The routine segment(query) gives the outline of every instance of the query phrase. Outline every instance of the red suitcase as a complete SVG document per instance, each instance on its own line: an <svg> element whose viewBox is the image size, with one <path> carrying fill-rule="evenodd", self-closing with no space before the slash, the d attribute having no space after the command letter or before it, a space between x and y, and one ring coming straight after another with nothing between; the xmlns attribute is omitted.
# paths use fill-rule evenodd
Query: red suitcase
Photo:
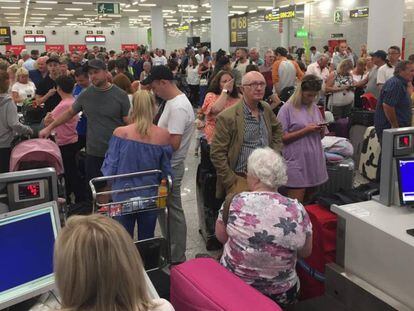
<svg viewBox="0 0 414 311"><path fill-rule="evenodd" d="M311 256L305 259L306 264L320 273L324 274L326 264L335 261L336 253L336 237L337 215L320 205L319 204L304 206L310 218L313 228L313 247ZM324 283L316 279L300 267L297 265L297 272L300 279L301 289L300 299L304 300L324 295Z"/></svg>

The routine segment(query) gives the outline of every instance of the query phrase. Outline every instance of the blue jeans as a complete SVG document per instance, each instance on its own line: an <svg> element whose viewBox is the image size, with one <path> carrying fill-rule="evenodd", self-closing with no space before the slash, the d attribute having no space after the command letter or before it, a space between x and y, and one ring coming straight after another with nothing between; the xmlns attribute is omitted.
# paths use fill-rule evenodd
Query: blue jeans
<svg viewBox="0 0 414 311"><path fill-rule="evenodd" d="M133 237L135 224L136 222L138 226L138 240L142 240L146 239L153 238L158 214L157 211L151 211L149 212L144 212L127 215L119 216L115 218L118 222L122 224L129 234Z"/></svg>
<svg viewBox="0 0 414 311"><path fill-rule="evenodd" d="M207 94L208 86L200 86L199 91L199 107L202 107L203 105L206 94Z"/></svg>

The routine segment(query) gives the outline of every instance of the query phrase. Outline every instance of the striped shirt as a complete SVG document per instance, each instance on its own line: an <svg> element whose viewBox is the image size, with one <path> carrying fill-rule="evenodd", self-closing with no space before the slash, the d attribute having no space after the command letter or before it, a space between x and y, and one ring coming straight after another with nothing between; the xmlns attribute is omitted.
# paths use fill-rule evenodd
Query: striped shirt
<svg viewBox="0 0 414 311"><path fill-rule="evenodd" d="M243 107L244 119L245 120L244 137L239 156L237 162L235 170L236 173L247 173L247 162L248 158L253 151L258 148L265 147L269 145L268 135L269 135L264 118L264 109L260 102L258 105L259 115L258 119L253 116L250 109L244 101Z"/></svg>
<svg viewBox="0 0 414 311"><path fill-rule="evenodd" d="M411 119L412 115L411 108L411 100L407 90L407 81L403 78L399 76L395 76L385 82L380 95L376 109L374 122L377 135L381 139L383 130L391 128L391 125L384 112L383 105L386 104L394 108L396 113L399 127L404 127L411 126Z"/></svg>

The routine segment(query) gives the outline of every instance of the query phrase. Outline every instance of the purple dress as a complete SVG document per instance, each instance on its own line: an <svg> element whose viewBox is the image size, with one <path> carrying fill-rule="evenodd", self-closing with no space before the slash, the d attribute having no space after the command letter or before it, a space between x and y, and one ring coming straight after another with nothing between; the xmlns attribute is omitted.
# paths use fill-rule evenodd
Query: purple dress
<svg viewBox="0 0 414 311"><path fill-rule="evenodd" d="M321 137L319 132L314 132L283 146L283 155L286 161L288 178L287 187L296 188L305 188L317 186L324 183L328 180L325 158L321 141ZM277 119L281 122L284 133L294 132L302 129L312 123L317 124L325 122L320 113L319 109L314 103L310 109L303 106L298 110L289 102L282 106L278 114Z"/></svg>

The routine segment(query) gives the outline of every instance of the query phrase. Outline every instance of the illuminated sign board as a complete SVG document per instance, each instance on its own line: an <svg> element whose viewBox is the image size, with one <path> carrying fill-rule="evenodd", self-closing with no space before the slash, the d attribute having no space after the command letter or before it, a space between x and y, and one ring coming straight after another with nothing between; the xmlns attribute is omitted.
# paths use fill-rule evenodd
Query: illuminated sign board
<svg viewBox="0 0 414 311"><path fill-rule="evenodd" d="M185 31L189 30L189 25L184 25L179 27L178 26L177 31Z"/></svg>
<svg viewBox="0 0 414 311"><path fill-rule="evenodd" d="M307 30L303 29L298 29L300 30L297 30L295 34L297 38L308 38L309 34Z"/></svg>
<svg viewBox="0 0 414 311"><path fill-rule="evenodd" d="M364 18L369 16L369 8L367 7L363 8L362 8L350 10L350 18Z"/></svg>
<svg viewBox="0 0 414 311"><path fill-rule="evenodd" d="M243 15L235 16L229 18L230 34L230 47L247 47L248 45L248 18L247 14Z"/></svg>
<svg viewBox="0 0 414 311"><path fill-rule="evenodd" d="M277 21L281 19L291 19L297 17L304 17L304 4L300 4L302 5L291 5L279 7L272 9L272 13L267 13L264 17L265 21Z"/></svg>
<svg viewBox="0 0 414 311"><path fill-rule="evenodd" d="M0 27L0 45L11 45L12 43L11 36L10 27Z"/></svg>

